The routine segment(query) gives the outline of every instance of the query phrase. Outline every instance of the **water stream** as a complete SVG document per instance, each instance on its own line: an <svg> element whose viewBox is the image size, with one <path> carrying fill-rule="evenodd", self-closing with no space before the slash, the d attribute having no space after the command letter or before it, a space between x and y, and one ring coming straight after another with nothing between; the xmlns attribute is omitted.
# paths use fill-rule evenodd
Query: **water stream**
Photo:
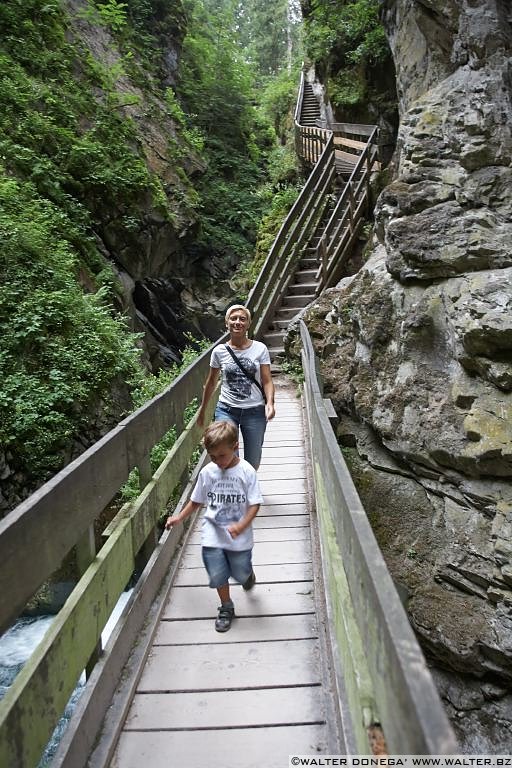
<svg viewBox="0 0 512 768"><path fill-rule="evenodd" d="M20 618L13 626L0 637L0 699L3 697L24 665L41 641L55 618L53 615ZM38 768L45 768L50 765L53 756L70 719L85 684L85 672L84 672L71 696L64 713L55 729L39 764ZM132 592L131 588L121 595L102 633L102 644L105 646Z"/></svg>

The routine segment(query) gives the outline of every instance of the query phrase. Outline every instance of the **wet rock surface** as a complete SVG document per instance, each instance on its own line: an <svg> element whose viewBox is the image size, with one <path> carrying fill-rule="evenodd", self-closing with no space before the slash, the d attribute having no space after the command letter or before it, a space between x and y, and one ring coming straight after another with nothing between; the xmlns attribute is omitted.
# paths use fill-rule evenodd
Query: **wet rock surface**
<svg viewBox="0 0 512 768"><path fill-rule="evenodd" d="M410 619L432 665L463 751L470 753L509 751L512 733L512 289L512 25L512 12L506 3L480 0L432 0L413 3L391 0L384 3L384 17L395 60L401 112L395 178L377 201L374 243L369 260L355 276L343 280L304 313L320 360L326 391L340 416L338 436L392 575L406 599Z"/></svg>

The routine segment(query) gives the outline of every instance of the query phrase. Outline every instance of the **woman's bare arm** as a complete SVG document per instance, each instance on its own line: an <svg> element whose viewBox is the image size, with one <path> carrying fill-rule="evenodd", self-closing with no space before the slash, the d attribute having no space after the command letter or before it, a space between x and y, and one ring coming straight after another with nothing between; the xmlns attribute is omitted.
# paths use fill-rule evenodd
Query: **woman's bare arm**
<svg viewBox="0 0 512 768"><path fill-rule="evenodd" d="M210 368L203 390L203 396L198 413L197 422L200 428L204 428L205 415L206 409L217 384L220 368Z"/></svg>
<svg viewBox="0 0 512 768"><path fill-rule="evenodd" d="M266 396L265 414L268 421L275 417L274 398L275 390L272 378L270 366L269 364L262 364L260 367L260 373L262 385Z"/></svg>

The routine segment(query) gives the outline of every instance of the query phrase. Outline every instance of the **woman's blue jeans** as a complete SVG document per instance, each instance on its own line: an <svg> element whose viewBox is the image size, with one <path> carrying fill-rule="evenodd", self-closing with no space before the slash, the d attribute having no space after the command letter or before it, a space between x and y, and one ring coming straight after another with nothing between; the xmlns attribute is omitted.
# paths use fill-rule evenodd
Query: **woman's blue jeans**
<svg viewBox="0 0 512 768"><path fill-rule="evenodd" d="M265 413L265 405L248 408L238 408L229 406L219 401L216 407L214 418L217 421L229 421L239 428L242 434L244 447L244 459L250 463L255 469L258 469L261 459L263 441L267 423Z"/></svg>

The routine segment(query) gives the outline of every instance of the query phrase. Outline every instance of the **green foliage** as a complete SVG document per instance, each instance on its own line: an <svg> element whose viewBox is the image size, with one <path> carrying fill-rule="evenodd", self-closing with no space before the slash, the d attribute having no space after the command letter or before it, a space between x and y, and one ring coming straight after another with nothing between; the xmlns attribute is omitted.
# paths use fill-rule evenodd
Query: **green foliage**
<svg viewBox="0 0 512 768"><path fill-rule="evenodd" d="M91 403L100 399L110 400L113 381L135 377L140 369L136 338L128 332L123 320L112 315L105 303L105 290L100 290L95 294L84 294L76 278L78 263L73 248L66 236L69 220L55 205L36 198L33 185L20 183L0 176L0 235L2 242L0 261L0 444L10 454L14 465L22 468L34 478L43 479L60 466L63 452L69 449L78 432L86 426Z"/></svg>
<svg viewBox="0 0 512 768"><path fill-rule="evenodd" d="M255 109L252 72L241 54L235 15L235 1L227 0L219 3L212 0L187 0L188 24L181 57L180 76L177 92L183 113L187 115L184 135L191 146L202 149L208 168L196 184L201 227L195 246L205 253L219 255L227 264L250 257L263 207L255 191L263 177L262 162L271 140L268 121Z"/></svg>
<svg viewBox="0 0 512 768"><path fill-rule="evenodd" d="M260 108L266 118L274 127L275 133L280 140L284 140L291 127L292 117L296 101L299 78L299 67L295 66L290 72L283 70L276 76L265 79L259 98Z"/></svg>
<svg viewBox="0 0 512 768"><path fill-rule="evenodd" d="M0 6L0 156L0 224L2 251L0 258L0 442L11 466L25 474L28 482L39 483L61 467L79 436L98 434L89 428L92 413L102 410L104 426L120 417L122 407L130 407L129 384L141 376L139 342L112 308L121 292L111 269L97 248L98 239L105 238L105 228L126 247L136 243L144 211L152 206L164 220L176 217L160 179L149 171L135 124L122 112L128 98L115 90L118 79L133 65L129 49L108 68L69 37L64 3L48 0L5 0ZM112 32L125 32L128 5L112 1L93 5L99 15L95 23L107 24ZM194 199L185 195L191 184L182 176L183 206L193 207ZM118 392L123 404L113 405L113 391ZM139 96L129 97L130 104L136 104ZM157 102L148 97L152 110ZM162 118L169 118L169 112L161 111ZM191 141L200 141L193 132Z"/></svg>
<svg viewBox="0 0 512 768"><path fill-rule="evenodd" d="M301 53L300 28L301 20L300 4L299 0L245 0L239 0L237 11L237 17L241 43L247 60L252 63L260 76L275 75L285 69L289 70L294 59L299 61Z"/></svg>
<svg viewBox="0 0 512 768"><path fill-rule="evenodd" d="M329 100L334 107L344 107L359 104L364 100L366 89L365 81L360 73L344 69L339 72L328 80L328 86Z"/></svg>
<svg viewBox="0 0 512 768"><path fill-rule="evenodd" d="M258 196L263 204L265 212L261 219L258 229L254 255L240 264L233 279L232 284L237 294L245 298L254 284L283 222L300 192L302 186L297 179L296 159L290 145L276 147L269 160L269 166L272 181L267 182L259 187Z"/></svg>
<svg viewBox="0 0 512 768"><path fill-rule="evenodd" d="M127 4L116 0L106 0L106 2L100 2L97 0L87 0L87 4L80 14L82 17L99 26L104 26L109 28L115 32L119 32L126 26L127 20L127 11L126 13Z"/></svg>
<svg viewBox="0 0 512 768"><path fill-rule="evenodd" d="M188 334L188 343L182 353L182 361L165 370L161 370L156 374L147 373L139 380L137 388L133 391L133 400L136 408L141 406L164 391L197 357L209 348L210 342L203 339L199 340ZM176 442L177 436L177 429L173 426L153 448L151 452L150 461L152 473L156 471ZM136 467L130 474L128 480L121 490L121 501L125 502L134 500L140 494L140 474ZM198 401L195 397L185 409L184 416L184 425L188 425L199 407ZM194 453L190 463L196 464L201 449Z"/></svg>
<svg viewBox="0 0 512 768"><path fill-rule="evenodd" d="M182 358L181 362L173 365L166 369L161 369L155 374L145 371L137 383L136 387L133 391L132 395L135 408L141 407L149 400L153 398L165 390L192 362L210 346L210 341L203 339L196 339L190 334L186 334L188 342L181 354ZM187 424L187 415L185 415L185 421Z"/></svg>
<svg viewBox="0 0 512 768"><path fill-rule="evenodd" d="M166 102L171 116L180 126L184 126L186 123L186 117L184 112L181 106L177 100L174 92L171 88L167 88L165 94Z"/></svg>
<svg viewBox="0 0 512 768"><path fill-rule="evenodd" d="M306 30L306 50L313 61L326 61L334 55L345 59L347 63L356 64L366 62L374 64L382 60L387 56L388 48L383 28L379 20L379 0L346 0L335 4L327 0L310 0L310 10L305 20Z"/></svg>
<svg viewBox="0 0 512 768"><path fill-rule="evenodd" d="M283 373L290 377L297 387L300 394L304 381L304 372L300 361L296 359L289 359L285 358L280 361L280 367Z"/></svg>
<svg viewBox="0 0 512 768"><path fill-rule="evenodd" d="M305 21L305 44L308 56L325 70L328 95L334 107L343 107L363 104L366 98L366 70L371 67L381 66L390 58L389 49L384 30L379 19L379 0L344 0L338 3L333 3L328 0L310 0Z"/></svg>

